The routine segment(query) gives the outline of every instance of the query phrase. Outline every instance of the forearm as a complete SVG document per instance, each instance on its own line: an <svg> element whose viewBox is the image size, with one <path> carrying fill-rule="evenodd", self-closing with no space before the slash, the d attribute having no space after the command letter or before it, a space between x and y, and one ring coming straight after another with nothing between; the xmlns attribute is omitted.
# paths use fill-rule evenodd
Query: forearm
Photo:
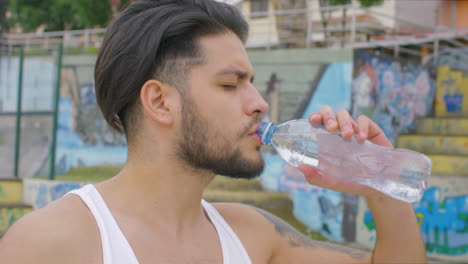
<svg viewBox="0 0 468 264"><path fill-rule="evenodd" d="M375 248L373 255L373 263L426 263L426 253L423 241L414 211L411 204L397 200L379 193L371 198L367 198L368 205L374 218L377 234L377 238Z"/></svg>

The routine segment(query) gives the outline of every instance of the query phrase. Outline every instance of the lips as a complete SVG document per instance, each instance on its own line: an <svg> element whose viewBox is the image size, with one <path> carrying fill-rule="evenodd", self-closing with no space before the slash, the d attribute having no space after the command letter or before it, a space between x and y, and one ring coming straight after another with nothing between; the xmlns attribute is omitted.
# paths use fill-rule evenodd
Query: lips
<svg viewBox="0 0 468 264"><path fill-rule="evenodd" d="M249 135L253 135L256 134L260 124L259 122L258 124L254 126L253 130L249 133Z"/></svg>

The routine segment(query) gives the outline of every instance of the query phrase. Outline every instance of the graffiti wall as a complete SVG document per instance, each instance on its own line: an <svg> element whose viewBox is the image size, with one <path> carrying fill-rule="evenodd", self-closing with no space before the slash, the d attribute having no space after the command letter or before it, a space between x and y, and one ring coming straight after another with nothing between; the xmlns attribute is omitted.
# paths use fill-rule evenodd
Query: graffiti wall
<svg viewBox="0 0 468 264"><path fill-rule="evenodd" d="M308 113L318 110L321 105L330 104L336 109L342 108L352 110L354 115L364 114L374 119L384 130L388 137L395 141L398 135L411 130L417 117L423 117L432 113L436 86L436 74L441 71L441 67L430 65L422 67L416 62L405 62L397 61L392 57L374 54L364 51L354 53L354 72L345 67L353 67L352 63L330 63L323 72L312 96L306 98L309 102L300 115L293 118L307 118ZM272 151L265 151L263 155L267 165L261 176L264 188L289 192L293 200L293 210L296 217L308 227L335 241L356 243L365 247L372 248L376 240L374 223L365 201L357 196L338 193L312 186L307 183L300 172L287 164ZM460 262L467 262L468 231L466 177L445 176L432 178L421 202L413 204L423 234L429 256Z"/></svg>
<svg viewBox="0 0 468 264"><path fill-rule="evenodd" d="M343 226L350 226L347 224L343 224L343 212L350 203L344 203L343 194L324 189L308 184L300 171L286 163L276 153L267 151L263 153L266 165L265 169L261 176L264 187L271 190L277 190L290 193L293 200L293 212L295 216L309 228L312 230L320 232L325 236L336 241L344 241ZM329 105L336 109L345 109L349 110L351 99L351 78L352 64L349 62L337 62L329 64L318 78L317 86L308 89L314 89L314 93L307 98L308 103L300 115L293 117L299 119L307 119L310 113L319 110L322 105Z"/></svg>
<svg viewBox="0 0 468 264"><path fill-rule="evenodd" d="M421 201L413 205L422 234L425 242L427 253L431 257L466 263L468 251L468 197L464 188L467 184L457 177L446 177L443 179L437 178L431 181L432 185L425 192ZM375 242L375 226L371 215L363 199L361 199L358 212L357 230L358 235L357 242L364 244L368 247L372 247Z"/></svg>
<svg viewBox="0 0 468 264"><path fill-rule="evenodd" d="M89 109L85 107L74 110L81 112L74 117L73 108L76 107L70 99L61 97L59 104L59 125L57 133L56 164L56 174L61 175L66 174L72 167L103 165L121 165L126 161L127 149L125 143L124 136L116 133L109 128L99 113L95 101ZM88 113L94 111L94 115Z"/></svg>
<svg viewBox="0 0 468 264"><path fill-rule="evenodd" d="M420 121L419 131L424 134L404 137L412 143L404 145L408 147L413 144L417 150L422 151L433 159L432 175L429 181L429 186L426 190L421 201L413 204L417 219L424 239L427 252L430 257L462 263L468 263L468 179L462 170L454 170L458 167L466 165L461 150L465 148L464 142L468 134L460 128L465 122L458 119L454 122L450 119L439 120L438 117L467 117L466 110L465 94L468 95L467 69L466 58L461 55L466 53L462 50L442 51L439 60L430 59L425 67L413 67L414 70L403 74L412 74L415 81L403 86L405 79L400 77L401 63L388 58L362 51L356 52L355 62L360 61L355 70L355 78L353 84L353 108L356 113L367 112L377 123L383 127L387 135L394 135L411 130L414 117L428 115L435 109L435 118ZM375 225L365 201L361 197L359 200L356 221L356 242L372 249L375 242ZM431 142L427 135L431 135L438 141ZM443 164L438 161L445 157ZM431 103L435 98L435 102L431 108Z"/></svg>
<svg viewBox="0 0 468 264"><path fill-rule="evenodd" d="M468 49L455 51L451 50L446 51L441 54L441 58L438 64L437 75L437 85L435 107L436 116L441 117L453 117L468 116Z"/></svg>
<svg viewBox="0 0 468 264"><path fill-rule="evenodd" d="M6 232L11 225L20 218L27 213L31 212L33 210L30 208L8 208L2 207L4 208L0 208L0 232Z"/></svg>
<svg viewBox="0 0 468 264"><path fill-rule="evenodd" d="M413 127L416 117L421 116L425 116L431 111L431 107L434 99L435 87L435 83L429 69L418 65L417 62L405 61L400 61L388 56L363 50L356 50L354 56L353 101L352 113L355 118L362 114L367 115L372 119L382 128L389 139L394 143L398 134L406 132Z"/></svg>
<svg viewBox="0 0 468 264"><path fill-rule="evenodd" d="M122 165L126 160L127 150L125 136L116 132L107 125L101 114L96 101L93 77L95 59L93 56L80 58L76 56L66 56L67 66L62 69L59 108L59 127L57 135L56 164L56 174L61 175L66 174L70 168L82 166L109 165Z"/></svg>
<svg viewBox="0 0 468 264"><path fill-rule="evenodd" d="M44 207L49 203L61 197L68 192L72 190L77 189L87 184L86 182L75 182L57 181L53 181L34 179L25 179L23 182L23 202L27 204L32 205L34 209L38 209Z"/></svg>

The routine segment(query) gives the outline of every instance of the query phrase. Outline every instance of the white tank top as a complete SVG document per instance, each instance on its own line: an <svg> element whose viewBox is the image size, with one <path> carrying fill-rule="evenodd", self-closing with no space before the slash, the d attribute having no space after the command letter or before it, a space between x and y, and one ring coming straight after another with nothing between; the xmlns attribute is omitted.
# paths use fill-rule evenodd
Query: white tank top
<svg viewBox="0 0 468 264"><path fill-rule="evenodd" d="M89 184L79 189L71 191L67 194L74 194L79 196L88 207L95 219L100 232L103 258L103 264L137 264L139 263L131 247L115 220L102 197L93 185ZM235 233L215 208L210 204L202 200L201 202L204 209L214 226L218 234L222 249L223 259L223 264L251 264L251 261L246 250Z"/></svg>

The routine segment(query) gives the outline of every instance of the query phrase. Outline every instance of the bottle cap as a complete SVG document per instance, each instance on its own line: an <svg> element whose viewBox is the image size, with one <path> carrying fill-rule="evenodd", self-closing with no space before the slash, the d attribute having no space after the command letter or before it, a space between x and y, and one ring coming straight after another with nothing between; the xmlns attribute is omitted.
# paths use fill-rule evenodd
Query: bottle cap
<svg viewBox="0 0 468 264"><path fill-rule="evenodd" d="M275 124L274 123L262 122L259 126L258 131L257 129L257 134L263 143L267 145L270 144L271 144L273 135L277 128Z"/></svg>

